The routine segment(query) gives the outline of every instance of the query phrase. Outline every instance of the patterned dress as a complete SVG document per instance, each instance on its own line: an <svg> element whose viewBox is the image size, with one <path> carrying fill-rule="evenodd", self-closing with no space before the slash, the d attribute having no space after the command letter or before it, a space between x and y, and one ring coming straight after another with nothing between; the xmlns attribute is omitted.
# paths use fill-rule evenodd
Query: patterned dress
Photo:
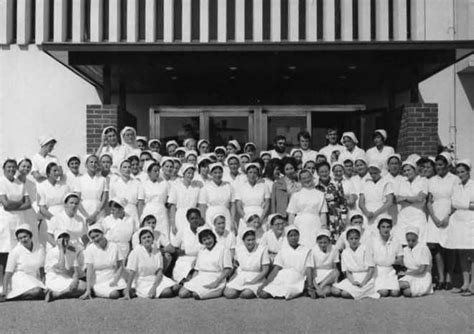
<svg viewBox="0 0 474 334"><path fill-rule="evenodd" d="M331 240L334 245L345 229L346 224L347 220L347 215L348 209L346 200L344 194L342 183L334 180L330 180L328 184L324 185L321 181L316 185L316 189L317 189L324 193L328 208L328 228L331 233Z"/></svg>

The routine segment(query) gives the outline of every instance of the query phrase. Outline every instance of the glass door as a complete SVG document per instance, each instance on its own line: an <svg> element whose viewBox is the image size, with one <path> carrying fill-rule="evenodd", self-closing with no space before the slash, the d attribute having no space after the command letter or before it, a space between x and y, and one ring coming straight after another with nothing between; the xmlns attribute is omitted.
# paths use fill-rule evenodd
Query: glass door
<svg viewBox="0 0 474 334"><path fill-rule="evenodd" d="M205 122L207 125L207 131L208 135L207 137L214 146L225 146L229 140L237 140L242 146L247 142L254 141L254 111L248 109L230 108L226 110L220 110L216 109L211 111L205 111L204 114Z"/></svg>
<svg viewBox="0 0 474 334"><path fill-rule="evenodd" d="M199 110L183 110L179 108L174 109L172 108L157 108L152 111L150 122L150 134L151 138L156 138L161 140L163 144L170 140L175 140L180 143L187 138L193 138L198 139L200 138L201 124Z"/></svg>

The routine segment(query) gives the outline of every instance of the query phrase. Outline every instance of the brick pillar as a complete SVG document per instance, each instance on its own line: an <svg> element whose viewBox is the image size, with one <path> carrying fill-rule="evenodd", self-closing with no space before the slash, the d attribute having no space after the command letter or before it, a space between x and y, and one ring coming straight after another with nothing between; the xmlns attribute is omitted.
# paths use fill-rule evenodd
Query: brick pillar
<svg viewBox="0 0 474 334"><path fill-rule="evenodd" d="M419 154L421 156L435 156L438 151L438 145L439 141L438 134L438 104L416 104L408 104L403 107L399 134L398 138L397 151L401 154L403 159L413 153Z"/></svg>
<svg viewBox="0 0 474 334"><path fill-rule="evenodd" d="M86 115L87 125L87 153L93 153L97 150L100 145L102 132L103 128L110 126L118 127L118 120L119 116L118 107L115 105L87 105L87 111Z"/></svg>

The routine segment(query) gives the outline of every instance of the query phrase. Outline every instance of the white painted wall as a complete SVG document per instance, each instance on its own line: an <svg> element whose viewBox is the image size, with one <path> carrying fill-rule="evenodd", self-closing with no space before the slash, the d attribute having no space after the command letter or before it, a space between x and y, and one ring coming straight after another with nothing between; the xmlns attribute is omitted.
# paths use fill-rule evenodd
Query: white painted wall
<svg viewBox="0 0 474 334"><path fill-rule="evenodd" d="M83 155L86 151L86 104L102 104L94 87L33 45L28 46L28 50L21 50L16 46L12 45L9 49L0 49L0 161L9 156L18 157L25 156L31 156L39 150L37 139L41 134L50 134L56 137L58 141L54 154L58 156L62 162L68 154L74 153Z"/></svg>

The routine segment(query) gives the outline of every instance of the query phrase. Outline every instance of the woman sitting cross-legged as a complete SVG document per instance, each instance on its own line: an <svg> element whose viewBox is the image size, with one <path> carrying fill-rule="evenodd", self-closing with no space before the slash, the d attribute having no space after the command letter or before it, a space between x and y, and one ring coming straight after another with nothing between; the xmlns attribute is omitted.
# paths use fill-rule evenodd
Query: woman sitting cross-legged
<svg viewBox="0 0 474 334"><path fill-rule="evenodd" d="M70 245L70 235L66 230L61 231L59 230L55 232L56 246L47 250L45 264L46 280L45 284L47 289L45 300L49 302L55 299L70 298L78 298L86 291L86 283L78 279L83 275L82 268L79 268L79 257L81 251Z"/></svg>
<svg viewBox="0 0 474 334"><path fill-rule="evenodd" d="M135 295L142 298L170 298L175 296L179 289L179 285L169 278L163 275L163 258L159 248L154 247L154 241L155 235L154 230L150 227L143 227L138 232L138 237L141 243L133 249L128 258L127 269L129 273L127 281L127 288L124 294L126 299L129 299Z"/></svg>
<svg viewBox="0 0 474 334"><path fill-rule="evenodd" d="M375 291L374 268L375 266L373 256L369 247L360 243L361 229L357 226L352 226L347 229L346 237L349 242L349 247L342 252L341 259L341 268L347 278L333 286L332 293L335 296L341 296L344 298L353 298L357 300L367 297L377 299L381 296Z"/></svg>
<svg viewBox="0 0 474 334"><path fill-rule="evenodd" d="M288 242L288 246L284 246L276 256L273 264L273 268L268 277L258 290L259 297L264 298L271 298L269 297L291 299L300 296L304 292L306 272L308 271L307 264L310 252L310 249L300 244L299 239L300 233L298 228L294 225L287 226L286 234Z"/></svg>
<svg viewBox="0 0 474 334"><path fill-rule="evenodd" d="M259 245L256 241L256 232L254 228L247 227L242 233L243 244L236 247L235 254L235 261L238 267L234 276L227 285L224 291L224 297L231 299L241 297L239 298L249 299L257 297L257 291L259 287L263 282L269 271L270 265L270 261L267 248Z"/></svg>
<svg viewBox="0 0 474 334"><path fill-rule="evenodd" d="M416 297L426 295L433 293L431 272L432 258L429 248L424 244L422 244L418 241L420 233L418 227L410 226L406 230L406 236L407 246L403 250L403 261L407 270L404 276L399 279L399 283L400 289L405 297Z"/></svg>
<svg viewBox="0 0 474 334"><path fill-rule="evenodd" d="M199 251L194 268L195 271L192 278L180 289L179 294L180 298L188 298L192 296L196 299L208 299L221 297L225 287L226 279L230 274L232 269L232 260L230 250L221 244L217 244L216 236L210 226L204 225L198 229L198 237L199 241L204 247Z"/></svg>
<svg viewBox="0 0 474 334"><path fill-rule="evenodd" d="M112 242L108 241L104 235L104 231L101 225L95 224L89 227L88 235L91 241L84 252L84 257L87 268L87 285L86 292L79 298L84 299L90 299L93 291L96 297L113 299L117 299L123 296L123 291L127 285L124 279L122 278L124 258L118 245Z"/></svg>
<svg viewBox="0 0 474 334"><path fill-rule="evenodd" d="M28 224L23 224L16 229L15 233L18 243L9 254L6 267L3 288L3 295L0 295L0 299L17 300L26 300L43 299L45 295L45 287L43 283L44 279L44 266L45 254L44 247L38 244L34 244L32 240L33 234Z"/></svg>

